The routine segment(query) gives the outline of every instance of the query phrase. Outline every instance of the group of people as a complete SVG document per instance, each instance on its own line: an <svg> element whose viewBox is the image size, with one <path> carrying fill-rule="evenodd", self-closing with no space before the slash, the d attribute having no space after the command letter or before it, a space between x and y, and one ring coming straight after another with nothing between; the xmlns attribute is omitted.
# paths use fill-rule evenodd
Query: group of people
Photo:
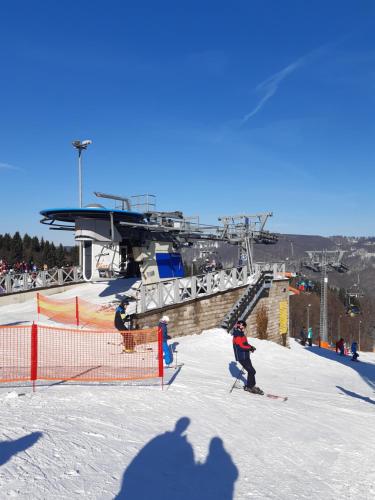
<svg viewBox="0 0 375 500"><path fill-rule="evenodd" d="M305 346L307 341L310 348L312 345L313 335L313 331L311 327L306 330L306 326L303 326L300 332L300 341L303 346ZM336 343L336 352L343 356L349 353L346 347L346 344L343 338L340 338ZM350 350L352 354L352 361L358 361L359 354L358 353L358 343L355 341L353 341Z"/></svg>
<svg viewBox="0 0 375 500"><path fill-rule="evenodd" d="M136 344L132 330L134 330L133 315L127 313L126 309L129 304L129 300L127 298L123 298L115 311L114 324L115 328L120 332L123 340L123 352L130 354L134 353ZM168 343L171 338L168 333L168 324L170 319L167 315L163 315L160 319L158 326L158 333L161 333L162 337L163 356L166 365L168 366L172 364L173 360L173 353L171 348Z"/></svg>
<svg viewBox="0 0 375 500"><path fill-rule="evenodd" d="M312 292L314 288L314 284L311 280L305 279L301 279L297 281L297 289L302 292Z"/></svg>
<svg viewBox="0 0 375 500"><path fill-rule="evenodd" d="M222 264L214 259L210 260L209 258L206 258L202 267L203 273L207 274L212 272L222 270L223 268Z"/></svg>
<svg viewBox="0 0 375 500"><path fill-rule="evenodd" d="M244 387L245 391L261 395L265 393L257 386L255 376L256 372L250 360L250 353L255 352L256 348L249 343L245 334L245 330L247 325L245 321L239 320L235 325L232 332L233 340L233 346L235 358L247 372L247 381ZM129 303L128 298L122 299L115 312L114 324L115 328L119 331L123 339L123 352L128 353L135 353L135 341L132 332L134 327L133 322L133 315L128 314L126 310ZM163 315L160 320L158 326L158 331L162 336L163 357L164 361L167 366L171 365L173 361L173 353L171 348L168 343L171 338L168 333L169 316Z"/></svg>
<svg viewBox="0 0 375 500"><path fill-rule="evenodd" d="M4 257L0 261L0 276L3 276L9 273L11 274L16 273L21 273L19 274L37 272L38 268L36 264L31 260L28 262L24 261L17 261L11 266ZM48 268L47 264L43 264L43 270L47 270Z"/></svg>
<svg viewBox="0 0 375 500"><path fill-rule="evenodd" d="M339 355L344 356L347 354L346 344L343 338L340 338L336 343L336 351ZM350 351L351 351L352 356L351 360L354 361L358 361L359 354L358 351L358 343L354 340L351 345Z"/></svg>

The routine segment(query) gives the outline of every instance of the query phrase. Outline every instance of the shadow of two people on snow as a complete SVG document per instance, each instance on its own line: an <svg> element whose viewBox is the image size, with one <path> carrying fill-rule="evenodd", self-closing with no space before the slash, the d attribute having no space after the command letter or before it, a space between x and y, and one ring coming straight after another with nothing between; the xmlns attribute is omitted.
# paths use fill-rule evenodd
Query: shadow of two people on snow
<svg viewBox="0 0 375 500"><path fill-rule="evenodd" d="M170 498L181 500L202 499L229 500L233 499L234 484L238 477L238 470L228 453L224 448L222 440L218 437L211 438L208 455L205 463L195 462L193 449L184 433L190 423L190 418L182 417L177 421L173 431L168 431L152 439L138 454L132 461L124 472L121 489L115 499L120 500L158 500Z"/></svg>

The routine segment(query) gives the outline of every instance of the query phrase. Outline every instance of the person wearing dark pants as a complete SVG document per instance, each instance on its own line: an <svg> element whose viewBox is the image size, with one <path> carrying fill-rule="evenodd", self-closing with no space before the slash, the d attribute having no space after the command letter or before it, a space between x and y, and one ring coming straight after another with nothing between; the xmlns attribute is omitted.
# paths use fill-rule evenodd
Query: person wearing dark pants
<svg viewBox="0 0 375 500"><path fill-rule="evenodd" d="M250 358L250 352L254 352L256 348L250 345L245 334L246 322L241 320L236 323L232 332L233 340L233 346L235 358L247 372L247 382L243 390L261 395L265 394L260 388L256 386L256 382L255 377L256 371L252 365Z"/></svg>
<svg viewBox="0 0 375 500"><path fill-rule="evenodd" d="M127 299L122 299L119 305L116 309L115 313L114 324L115 328L119 331L122 336L123 340L123 352L128 353L134 353L135 344L133 336L129 331L131 327L131 317L126 314L126 308L129 302Z"/></svg>

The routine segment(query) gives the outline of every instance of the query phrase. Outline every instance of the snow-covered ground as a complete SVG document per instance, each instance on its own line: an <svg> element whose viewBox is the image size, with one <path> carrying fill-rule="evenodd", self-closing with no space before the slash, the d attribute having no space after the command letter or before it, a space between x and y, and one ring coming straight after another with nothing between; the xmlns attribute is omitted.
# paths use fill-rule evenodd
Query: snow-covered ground
<svg viewBox="0 0 375 500"><path fill-rule="evenodd" d="M157 380L127 385L45 385L32 392L30 388L0 386L0 498L41 499L108 499L117 498L133 500L242 499L371 499L375 497L375 354L361 353L359 364L322 349L303 347L291 340L291 350L265 341L252 339L257 349L252 358L257 371L257 384L267 392L289 396L286 402L248 394L240 388L228 393L238 371L233 361L231 337L222 330L210 330L199 335L173 339L177 349L179 369L166 369L168 385L162 390ZM0 307L0 324L32 319L32 308L26 304ZM84 290L84 298L95 302L99 287L87 285Z"/></svg>

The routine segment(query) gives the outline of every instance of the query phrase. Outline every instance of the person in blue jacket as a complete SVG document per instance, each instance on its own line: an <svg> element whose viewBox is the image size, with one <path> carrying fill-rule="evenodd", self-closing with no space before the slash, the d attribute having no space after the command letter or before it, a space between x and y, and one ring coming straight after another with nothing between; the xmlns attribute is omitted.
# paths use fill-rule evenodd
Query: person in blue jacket
<svg viewBox="0 0 375 500"><path fill-rule="evenodd" d="M233 346L236 362L237 360L248 373L246 386L244 386L244 390L256 394L263 395L264 393L256 384L255 376L256 372L250 360L250 352L253 353L256 349L255 347L250 345L245 334L245 329L247 325L245 321L240 320L236 323L232 332L233 340Z"/></svg>
<svg viewBox="0 0 375 500"><path fill-rule="evenodd" d="M353 361L358 361L359 354L358 353L358 343L355 341L353 341L351 345L352 358L350 359Z"/></svg>
<svg viewBox="0 0 375 500"><path fill-rule="evenodd" d="M165 315L160 319L160 321L158 326L159 332L163 333L162 334L162 343L164 358L165 363L169 366L173 361L173 354L168 344L168 340L171 338L168 334L168 327L169 317Z"/></svg>

